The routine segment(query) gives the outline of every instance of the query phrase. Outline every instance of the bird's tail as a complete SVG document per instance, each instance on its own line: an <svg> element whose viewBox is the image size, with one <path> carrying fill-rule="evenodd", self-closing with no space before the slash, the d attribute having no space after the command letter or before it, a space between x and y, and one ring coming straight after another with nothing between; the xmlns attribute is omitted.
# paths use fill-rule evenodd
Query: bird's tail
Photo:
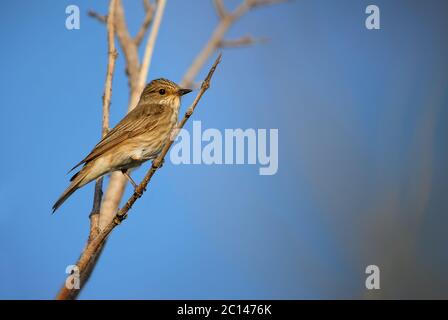
<svg viewBox="0 0 448 320"><path fill-rule="evenodd" d="M84 167L81 171L75 174L71 179L71 183L69 187L68 187L54 204L52 208L53 209L53 213L73 194L76 190L85 184L86 183L82 183L84 179L87 175L88 171L86 167Z"/></svg>

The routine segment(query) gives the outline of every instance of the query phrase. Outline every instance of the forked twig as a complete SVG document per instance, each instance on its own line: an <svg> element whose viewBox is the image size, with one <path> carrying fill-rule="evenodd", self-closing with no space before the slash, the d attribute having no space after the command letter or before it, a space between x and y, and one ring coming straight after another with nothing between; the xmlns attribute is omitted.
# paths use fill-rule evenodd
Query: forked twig
<svg viewBox="0 0 448 320"><path fill-rule="evenodd" d="M144 37L144 36L152 21L152 19L154 15L154 9L153 5L150 4L148 0L144 0L144 5L146 13L145 16L144 20L138 32L134 38L134 40L137 46L139 46Z"/></svg>
<svg viewBox="0 0 448 320"><path fill-rule="evenodd" d="M184 87L190 87L194 85L194 79L202 68L205 63L212 55L215 52L222 47L227 47L232 46L231 42L224 40L224 37L231 26L240 18L252 9L262 6L272 4L284 2L289 0L243 0L237 8L231 12L228 12L225 8L222 0L218 0L214 2L217 13L220 18L220 20L206 44L190 66L183 78L181 84ZM243 42L240 38L239 43L234 43L233 47L244 45L250 45L258 42L246 37Z"/></svg>

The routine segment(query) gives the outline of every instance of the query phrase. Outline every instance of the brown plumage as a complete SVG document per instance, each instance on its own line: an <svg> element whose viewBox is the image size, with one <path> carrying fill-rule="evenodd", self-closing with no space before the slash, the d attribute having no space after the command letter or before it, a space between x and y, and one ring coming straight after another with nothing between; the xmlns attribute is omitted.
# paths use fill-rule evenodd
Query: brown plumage
<svg viewBox="0 0 448 320"><path fill-rule="evenodd" d="M157 79L152 81L144 88L138 105L121 120L94 148L85 158L69 171L71 171L84 164L83 168L70 179L71 183L53 206L53 213L72 194L79 188L100 177L111 172L120 170L124 172L131 168L137 167L147 160L154 159L159 154L167 140L172 129L177 122L181 96L192 91L188 89L182 89L174 82L164 79Z"/></svg>

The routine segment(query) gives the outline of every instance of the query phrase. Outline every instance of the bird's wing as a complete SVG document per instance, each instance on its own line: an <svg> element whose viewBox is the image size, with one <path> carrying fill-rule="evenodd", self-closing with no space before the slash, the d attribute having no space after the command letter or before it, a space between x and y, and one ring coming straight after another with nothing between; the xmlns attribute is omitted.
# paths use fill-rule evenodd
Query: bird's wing
<svg viewBox="0 0 448 320"><path fill-rule="evenodd" d="M126 140L137 136L145 132L153 130L157 125L162 117L165 117L165 112L170 108L164 109L162 105L158 104L152 104L139 107L136 108L127 114L94 148L85 158L69 171L73 170L82 164L93 160Z"/></svg>

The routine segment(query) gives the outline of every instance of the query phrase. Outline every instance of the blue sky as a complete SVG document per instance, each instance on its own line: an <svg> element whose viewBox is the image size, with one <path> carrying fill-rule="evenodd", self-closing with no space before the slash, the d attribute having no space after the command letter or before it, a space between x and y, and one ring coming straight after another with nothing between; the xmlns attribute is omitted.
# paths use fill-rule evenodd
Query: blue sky
<svg viewBox="0 0 448 320"><path fill-rule="evenodd" d="M254 165L173 165L167 162L154 178L146 194L136 203L129 218L114 231L98 264L80 299L180 299L247 298L296 299L319 298L446 298L448 257L446 249L447 176L448 62L446 3L442 1L375 0L381 11L381 30L369 31L364 27L365 9L372 1L342 1L304 0L251 11L231 28L229 39L248 34L269 39L267 44L237 49L226 49L210 90L205 95L191 120L201 120L203 128L274 128L279 130L279 170L275 176L260 176ZM0 136L4 154L0 159L3 175L0 184L0 298L52 299L65 278L65 267L75 262L87 238L94 185L89 185L78 191L51 217L51 205L68 184L67 171L90 151L100 137L101 103L106 65L106 28L85 14L90 9L105 13L108 1L44 1L3 2L0 12L2 46L0 84ZM168 1L148 78L166 77L178 82L218 22L211 1ZM116 63L110 122L117 123L127 109L128 90L122 55ZM377 264L381 270L381 290L373 292L364 288L366 265ZM124 4L131 32L136 32L143 17L141 2L128 2ZM65 8L72 3L81 7L81 29L70 31L65 28ZM149 163L132 174L140 181ZM193 98L189 96L183 101L183 111ZM225 1L230 9L239 1ZM128 185L126 196L133 192Z"/></svg>

